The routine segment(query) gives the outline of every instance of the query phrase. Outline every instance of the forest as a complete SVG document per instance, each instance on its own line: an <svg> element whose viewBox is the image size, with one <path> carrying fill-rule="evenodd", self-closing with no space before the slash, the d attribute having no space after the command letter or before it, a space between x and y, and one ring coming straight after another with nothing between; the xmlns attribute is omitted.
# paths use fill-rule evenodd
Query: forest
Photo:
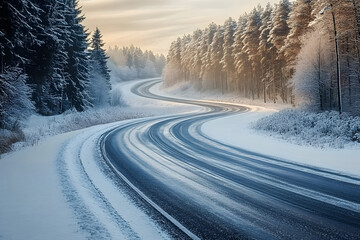
<svg viewBox="0 0 360 240"><path fill-rule="evenodd" d="M197 29L193 33L178 38L172 42L167 58L167 64L164 71L164 81L167 86L171 86L181 82L189 82L199 91L216 90L226 93L233 92L242 97L253 99L261 99L265 102L285 102L316 112L320 111L333 110L359 115L360 111L360 6L359 0L298 0L291 2L287 0L282 0L277 4L273 5L269 4L264 8L260 6L255 7L251 12L241 15L237 21L231 18L227 19L223 25L212 23L205 29Z"/></svg>
<svg viewBox="0 0 360 240"><path fill-rule="evenodd" d="M166 57L162 54L154 54L151 50L147 50L143 51L141 48L130 45L132 46L119 48L118 46L110 47L107 53L109 57L108 65L111 70L112 79L116 81L132 80L137 79L150 78L157 77L161 76L166 63Z"/></svg>
<svg viewBox="0 0 360 240"><path fill-rule="evenodd" d="M19 126L19 122L34 112L47 116L59 114L72 109L80 112L90 108L101 106L109 102L110 80L110 72L107 66L107 58L100 30L96 29L91 36L87 29L81 24L84 18L77 0L62 1L52 0L0 0L0 107L0 129L16 130Z"/></svg>

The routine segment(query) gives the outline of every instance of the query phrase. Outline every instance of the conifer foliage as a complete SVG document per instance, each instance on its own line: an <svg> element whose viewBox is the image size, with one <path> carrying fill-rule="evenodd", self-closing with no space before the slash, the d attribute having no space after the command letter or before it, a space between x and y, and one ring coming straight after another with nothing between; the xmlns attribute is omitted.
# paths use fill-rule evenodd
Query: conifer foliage
<svg viewBox="0 0 360 240"><path fill-rule="evenodd" d="M92 102L94 106L101 106L105 105L109 103L109 91L111 90L110 77L110 72L107 66L107 60L108 58L104 49L103 50L104 44L102 40L102 36L100 31L97 27L91 39L90 60L90 94Z"/></svg>
<svg viewBox="0 0 360 240"><path fill-rule="evenodd" d="M260 5L248 14L243 14L236 23L231 19L226 20L224 25L211 24L205 30L197 30L191 35L187 35L174 41L170 47L164 72L164 80L166 85L173 85L179 82L190 81L197 88L202 90L215 89L223 93L234 92L243 97L255 99L261 99L265 102L271 101L275 103L281 101L303 106L315 111L334 110L344 111L360 115L360 5L358 0L341 1L337 0L280 0L278 4L272 5L268 4L264 10Z"/></svg>
<svg viewBox="0 0 360 240"><path fill-rule="evenodd" d="M109 71L106 66L107 57L103 48L100 31L96 30L92 43L92 47L89 52L88 34L82 23L84 19L77 0L0 0L0 128L12 129L21 120L27 117L33 110L44 115L51 115L58 114L70 109L82 111L99 103L96 99L102 94L103 101L107 102L110 87L109 80ZM99 88L100 78L103 83L103 89ZM91 90L98 86L97 93Z"/></svg>

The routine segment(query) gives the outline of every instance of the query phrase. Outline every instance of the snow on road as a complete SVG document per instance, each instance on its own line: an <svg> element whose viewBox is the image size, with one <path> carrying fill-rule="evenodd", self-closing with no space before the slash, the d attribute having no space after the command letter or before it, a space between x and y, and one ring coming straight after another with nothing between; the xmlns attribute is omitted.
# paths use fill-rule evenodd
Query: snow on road
<svg viewBox="0 0 360 240"><path fill-rule="evenodd" d="M100 125L47 138L34 147L29 147L3 156L0 161L0 239L136 239L140 238L155 239L165 239L170 238L165 230L133 202L130 196L126 194L120 186L116 184L113 177L100 159L98 141L102 134L116 125L127 124L127 120L120 123L115 123ZM252 151L282 158L288 161L292 161L360 176L359 149L320 149L296 145L264 135L250 128L250 123L277 110L262 107L248 106L251 111L228 117L216 119L205 123L202 127L203 132L213 138L228 144L233 145ZM121 99L127 106L149 111L154 115L190 112L199 111L200 107L147 99L136 96L129 91L138 81L122 83L114 88L112 97ZM160 88L158 83L151 91L161 95L169 95Z"/></svg>
<svg viewBox="0 0 360 240"><path fill-rule="evenodd" d="M160 84L156 84L151 90L152 93L164 96L174 96L193 100L214 101L214 100L229 103L237 104L248 107L251 111L213 120L205 123L202 127L202 131L210 137L224 143L258 153L276 157L286 161L295 162L307 165L330 170L340 173L348 174L356 176L360 176L360 148L346 148L342 149L324 148L323 149L309 146L300 146L295 144L289 143L284 140L269 136L265 133L252 129L251 124L261 118L269 115L277 111L272 104L267 105L263 103L255 102L262 105L260 106L235 103L233 96L221 96L202 93L198 94L191 91L190 92L177 91L173 88L167 89ZM282 104L279 108L290 107Z"/></svg>
<svg viewBox="0 0 360 240"><path fill-rule="evenodd" d="M105 166L100 164L97 141L104 132L113 127L128 122L124 120L120 123L104 124L43 139L36 146L24 148L18 151L4 155L0 160L0 239L98 239L169 239L168 235L152 218L143 212L121 188L114 183L110 175L104 170ZM154 100L150 103L146 100L140 100L133 97L134 101L129 101L137 108L143 107L144 103L151 104L151 115L194 110L193 106L178 107L179 104L170 104ZM126 91L139 82L130 82L123 85ZM129 94L123 97L130 97Z"/></svg>

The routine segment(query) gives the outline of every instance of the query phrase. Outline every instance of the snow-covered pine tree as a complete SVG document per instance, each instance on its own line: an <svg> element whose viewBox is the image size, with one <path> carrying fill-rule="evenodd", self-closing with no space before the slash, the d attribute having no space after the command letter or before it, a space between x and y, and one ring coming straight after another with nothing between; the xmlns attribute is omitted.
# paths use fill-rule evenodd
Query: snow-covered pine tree
<svg viewBox="0 0 360 240"><path fill-rule="evenodd" d="M27 76L24 70L29 61L27 58L33 46L40 44L35 34L36 28L40 25L39 14L39 9L31 1L21 0L0 0L0 128L12 128L17 121L26 118L33 108L32 104L29 99L29 89L25 84Z"/></svg>
<svg viewBox="0 0 360 240"><path fill-rule="evenodd" d="M202 61L201 63L201 51L200 47L203 31L199 29L198 29L194 31L192 36L191 41L189 44L189 51L191 52L187 53L191 56L188 58L190 61L190 78L196 86L196 87L201 88L201 79L200 74Z"/></svg>
<svg viewBox="0 0 360 240"><path fill-rule="evenodd" d="M205 31L204 31L200 45L200 52L202 65L201 68L201 73L200 73L202 80L202 87L206 89L212 88L213 90L215 87L212 80L214 76L214 69L211 68L210 56L210 47L213 40L214 35L217 30L217 26L215 23L211 23Z"/></svg>
<svg viewBox="0 0 360 240"><path fill-rule="evenodd" d="M102 38L102 34L97 27L91 39L90 50L90 85L89 83L90 91L90 95L92 99L93 106L101 106L105 105L109 103L109 94L111 89L110 78L110 72L107 66L107 60L108 58L104 49L103 50L104 44Z"/></svg>
<svg viewBox="0 0 360 240"><path fill-rule="evenodd" d="M260 85L259 81L261 76L260 75L260 55L258 50L259 46L260 38L261 17L260 19L261 12L257 9L255 7L248 17L247 25L246 29L244 33L243 42L244 45L242 51L245 51L247 53L249 60L251 64L250 84L252 99L254 99L256 94L258 99L260 94Z"/></svg>
<svg viewBox="0 0 360 240"><path fill-rule="evenodd" d="M284 54L280 50L284 44L290 29L287 23L291 7L289 0L281 0L278 5L276 5L272 19L272 27L269 34L269 39L272 44L276 48L277 56L273 65L274 78L275 88L275 95L280 92L280 96L283 102L287 102L288 95L288 91L287 80L285 72L286 60Z"/></svg>
<svg viewBox="0 0 360 240"><path fill-rule="evenodd" d="M261 77L260 77L263 87L263 99L266 104L267 101L267 96L270 96L271 76L271 56L276 54L271 52L271 49L274 49L268 38L271 27L271 19L273 8L269 2L261 15L262 26L259 29L260 33L259 42L259 46L258 50L260 55Z"/></svg>
<svg viewBox="0 0 360 240"><path fill-rule="evenodd" d="M309 29L309 24L312 20L312 16L311 14L312 10L311 5L311 0L296 0L293 4L289 15L288 24L290 31L286 39L285 38L284 46L280 49L283 53L286 60L287 70L287 76L291 77L293 74L297 56L301 49L301 38Z"/></svg>
<svg viewBox="0 0 360 240"><path fill-rule="evenodd" d="M234 88L234 75L233 77L235 70L234 63L234 59L232 55L233 52L234 36L237 25L236 21L235 21L231 18L230 18L225 21L224 26L224 40L223 51L224 53L221 62L223 66L223 69L225 73L225 77L226 87L228 91L229 91Z"/></svg>
<svg viewBox="0 0 360 240"><path fill-rule="evenodd" d="M88 58L88 54L87 50L88 46L87 38L88 34L81 23L85 19L81 14L81 10L78 6L78 0L68 0L66 7L66 13L65 18L69 27L70 37L68 42L66 42L65 51L67 52L68 58L67 64L65 68L66 76L65 75L66 82L64 89L65 98L64 101L64 110L74 108L78 111L82 111L92 106L88 90L89 79Z"/></svg>
<svg viewBox="0 0 360 240"><path fill-rule="evenodd" d="M189 44L191 40L191 35L189 34L185 35L181 38L180 53L181 64L183 72L183 80L188 81L190 78L190 73L189 71L191 62L192 54L190 51Z"/></svg>
<svg viewBox="0 0 360 240"><path fill-rule="evenodd" d="M244 33L246 30L249 15L245 14L240 16L238 22L236 30L234 35L233 55L236 73L237 75L237 90L243 93L243 96L247 97L249 92L249 83L251 67L248 55L245 50L243 52L244 42L243 44Z"/></svg>
<svg viewBox="0 0 360 240"><path fill-rule="evenodd" d="M41 7L41 12L40 17L41 21L42 31L37 33L39 39L43 43L34 49L35 54L33 54L29 57L31 60L27 70L29 77L28 83L32 86L33 90L32 99L35 104L37 112L44 115L50 115L62 113L63 86L65 85L64 69L67 62L67 55L65 51L65 43L69 41L69 35L67 22L65 20L65 11L66 7L64 1L54 0L34 0L36 4Z"/></svg>
<svg viewBox="0 0 360 240"><path fill-rule="evenodd" d="M215 72L214 79L214 84L216 89L221 89L221 91L224 95L226 87L223 80L223 76L221 60L223 57L224 32L224 27L222 26L218 26L213 38L213 40L210 46L210 63Z"/></svg>
<svg viewBox="0 0 360 240"><path fill-rule="evenodd" d="M22 69L18 67L6 67L2 73L0 73L0 128L10 129L11 130L16 130L18 122L25 119L28 115L29 116L34 109L34 107L30 99L31 90L26 84L26 80L27 76L24 74Z"/></svg>

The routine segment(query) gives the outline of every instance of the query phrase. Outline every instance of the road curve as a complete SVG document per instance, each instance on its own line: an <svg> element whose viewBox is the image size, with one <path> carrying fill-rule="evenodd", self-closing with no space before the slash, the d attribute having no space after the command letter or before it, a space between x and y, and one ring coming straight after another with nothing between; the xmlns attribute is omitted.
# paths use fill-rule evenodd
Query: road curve
<svg viewBox="0 0 360 240"><path fill-rule="evenodd" d="M115 128L107 133L102 142L103 154L111 167L124 180L145 200L183 231L191 238L208 239L360 239L360 179L288 162L224 144L208 137L201 130L201 126L204 122L233 114L240 114L248 109L244 107L229 104L184 100L154 95L148 90L159 81L149 81L135 86L132 91L140 96L167 101L203 106L205 111L199 112L140 120Z"/></svg>

